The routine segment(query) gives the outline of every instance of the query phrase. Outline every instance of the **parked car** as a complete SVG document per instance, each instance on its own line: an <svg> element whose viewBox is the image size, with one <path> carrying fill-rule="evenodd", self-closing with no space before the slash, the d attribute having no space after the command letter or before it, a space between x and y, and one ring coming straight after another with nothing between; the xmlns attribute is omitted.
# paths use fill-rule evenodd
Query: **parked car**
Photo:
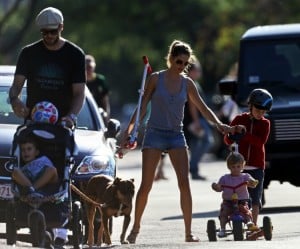
<svg viewBox="0 0 300 249"><path fill-rule="evenodd" d="M240 43L240 52L238 62L238 71L237 80L230 81L226 80L222 80L219 84L221 92L226 95L231 95L241 108L247 108L247 97L254 88L265 88L274 96L272 110L267 113L267 117L271 122L271 129L268 141L266 145L266 160L267 164L265 175L264 187L267 188L271 181L276 180L283 182L288 182L296 186L300 186L299 170L300 152L299 154L300 142L300 103L299 99L300 89L300 24L285 24L281 25L273 25L253 27L245 32L242 37Z"/></svg>
<svg viewBox="0 0 300 249"><path fill-rule="evenodd" d="M116 173L116 159L115 155L116 147L116 136L120 128L120 124L117 120L111 119L106 127L100 110L98 108L96 103L86 86L85 92L86 92L85 102L81 111L78 116L77 125L75 132L75 141L78 148L78 154L75 158L76 167L83 164L92 166L90 168L96 167L99 173L115 177ZM14 134L18 126L24 123L23 119L17 117L14 113L9 102L8 93L13 80L15 66L0 66L0 153L0 222L5 222L5 213L7 200L13 198L11 190L11 164L7 158L10 154ZM25 86L21 94L23 102L26 98L26 93Z"/></svg>

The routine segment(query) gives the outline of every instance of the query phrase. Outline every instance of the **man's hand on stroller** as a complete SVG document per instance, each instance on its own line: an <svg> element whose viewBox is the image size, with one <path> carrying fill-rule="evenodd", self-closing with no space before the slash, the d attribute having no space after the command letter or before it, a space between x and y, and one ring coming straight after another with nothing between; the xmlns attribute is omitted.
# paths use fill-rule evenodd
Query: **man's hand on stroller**
<svg viewBox="0 0 300 249"><path fill-rule="evenodd" d="M23 102L17 97L13 98L11 98L10 101L12 108L16 116L17 116L21 118L27 118L29 114L29 110Z"/></svg>
<svg viewBox="0 0 300 249"><path fill-rule="evenodd" d="M68 115L69 116L65 116L61 118L61 123L62 125L72 129L75 128L76 124L75 120L73 119Z"/></svg>

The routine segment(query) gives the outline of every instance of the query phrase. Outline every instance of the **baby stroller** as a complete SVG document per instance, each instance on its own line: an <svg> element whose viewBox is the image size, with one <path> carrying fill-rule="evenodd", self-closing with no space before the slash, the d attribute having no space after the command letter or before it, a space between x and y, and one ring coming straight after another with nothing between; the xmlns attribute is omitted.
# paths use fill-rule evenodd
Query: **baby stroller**
<svg viewBox="0 0 300 249"><path fill-rule="evenodd" d="M21 187L13 182L13 189L14 197L9 203L7 207L6 218L6 224L7 244L12 245L16 243L17 237L17 231L22 228L29 228L30 232L30 240L33 247L49 247L46 234L54 228L67 228L72 231L72 241L74 248L82 248L82 236L83 232L82 221L82 209L79 201L73 201L70 188L70 173L75 164L74 156L76 153L76 149L73 130L61 125L56 125L44 123L29 123L18 127L13 140L11 155L11 162L13 167L22 167L22 161L20 155L19 141L26 136L34 136L40 146L39 150L41 155L45 155L50 158L57 170L59 178L59 183L51 188L51 190L46 188L42 198L28 198L22 194Z"/></svg>

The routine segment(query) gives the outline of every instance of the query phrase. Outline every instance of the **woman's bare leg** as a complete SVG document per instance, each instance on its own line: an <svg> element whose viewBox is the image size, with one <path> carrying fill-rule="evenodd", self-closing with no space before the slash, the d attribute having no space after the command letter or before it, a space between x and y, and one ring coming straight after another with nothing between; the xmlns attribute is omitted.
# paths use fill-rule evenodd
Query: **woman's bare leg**
<svg viewBox="0 0 300 249"><path fill-rule="evenodd" d="M176 149L169 150L169 154L171 162L174 168L177 177L178 185L180 192L180 202L184 220L185 227L186 241L195 242L200 240L192 235L191 227L192 217L192 199L189 180L188 176L189 172L188 153L186 148L180 148Z"/></svg>
<svg viewBox="0 0 300 249"><path fill-rule="evenodd" d="M144 149L142 153L142 163L143 161L142 170L142 178L141 183L139 189L137 193L135 207L135 218L132 230L134 232L139 232L141 220L144 211L147 203L149 193L152 187L156 168L161 156L162 151L155 149Z"/></svg>

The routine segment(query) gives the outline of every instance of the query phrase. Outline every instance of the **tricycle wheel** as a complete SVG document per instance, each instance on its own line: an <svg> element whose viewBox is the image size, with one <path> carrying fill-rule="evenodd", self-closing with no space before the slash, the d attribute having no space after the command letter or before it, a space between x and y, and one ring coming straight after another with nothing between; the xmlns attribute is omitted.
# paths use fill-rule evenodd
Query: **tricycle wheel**
<svg viewBox="0 0 300 249"><path fill-rule="evenodd" d="M243 223L244 222L236 220L238 221L234 221L232 222L233 228L233 232L234 240L237 241L242 241L243 239Z"/></svg>
<svg viewBox="0 0 300 249"><path fill-rule="evenodd" d="M266 216L264 217L263 218L263 226L264 236L266 240L271 240L272 238L272 232L273 228L272 223L270 217Z"/></svg>
<svg viewBox="0 0 300 249"><path fill-rule="evenodd" d="M216 232L216 225L215 220L208 220L207 225L207 233L209 241L217 241Z"/></svg>

